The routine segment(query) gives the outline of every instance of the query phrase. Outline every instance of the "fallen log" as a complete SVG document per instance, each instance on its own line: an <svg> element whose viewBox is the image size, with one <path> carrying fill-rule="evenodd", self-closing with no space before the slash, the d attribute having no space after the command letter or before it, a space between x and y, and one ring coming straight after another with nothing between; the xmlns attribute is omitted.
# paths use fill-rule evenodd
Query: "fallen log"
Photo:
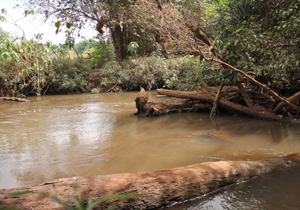
<svg viewBox="0 0 300 210"><path fill-rule="evenodd" d="M177 103L168 103L156 101L154 102L148 102L148 95L146 91L142 88L140 92L135 100L136 104L136 108L138 109L138 112L133 115L144 116L157 116L168 113L173 112L189 111L196 110L207 109L210 105L205 104L201 104L198 102L187 100Z"/></svg>
<svg viewBox="0 0 300 210"><path fill-rule="evenodd" d="M229 101L223 98L219 98L219 107L227 111L239 114L241 114L258 118L271 120L275 120L283 122L288 123L300 124L300 120L295 118L287 117L273 113L265 109L258 107L255 108L243 106ZM187 99L200 100L203 102L212 103L210 104L214 103L214 98L208 91L194 92L175 91L171 90L161 89L157 89L157 93L161 95L165 95L173 97L182 98Z"/></svg>
<svg viewBox="0 0 300 210"><path fill-rule="evenodd" d="M0 101L3 100L17 101L20 102L29 102L31 101L23 98L13 97L0 97Z"/></svg>
<svg viewBox="0 0 300 210"><path fill-rule="evenodd" d="M107 196L121 194L138 194L155 198L155 200L146 198L114 200L99 205L94 209L107 209L108 205L112 205L118 209L151 209L165 206L209 193L226 186L246 181L252 178L269 172L281 166L285 171L294 166L300 166L300 152L284 156L261 160L253 161L229 161L209 162L170 169L147 172L106 175L91 177L79 177L59 179L51 182L47 182L37 186L16 188L17 189L0 190L0 208L34 209L64 209L56 203L51 202L50 196L56 195L60 200L67 201L66 196L71 196L77 199L81 197L86 201L89 199L95 200ZM11 193L18 194L19 191L19 196L10 196ZM29 192L24 194L23 192Z"/></svg>
<svg viewBox="0 0 300 210"><path fill-rule="evenodd" d="M285 100L288 101L291 103L292 103L300 99L300 92L297 92L297 93ZM286 104L284 102L280 102L282 103L279 103L273 111L275 113L280 113L280 112L282 109Z"/></svg>

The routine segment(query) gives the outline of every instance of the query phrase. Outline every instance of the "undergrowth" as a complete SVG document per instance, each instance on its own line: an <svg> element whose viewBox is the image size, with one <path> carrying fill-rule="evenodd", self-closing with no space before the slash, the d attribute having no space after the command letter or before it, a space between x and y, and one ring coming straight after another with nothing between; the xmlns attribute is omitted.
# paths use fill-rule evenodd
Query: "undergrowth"
<svg viewBox="0 0 300 210"><path fill-rule="evenodd" d="M104 92L129 91L138 90L142 87L148 90L164 87L165 88L184 90L194 90L199 88L200 81L203 80L208 84L220 83L219 78L223 78L221 69L217 65L213 65L209 63L200 63L198 58L194 58L190 56L166 59L154 54L149 57L142 57L121 61L116 61L112 55L110 55L103 60L100 59L105 52L90 54L95 57L90 58L70 57L68 51L64 45L56 46L49 42L45 44L38 43L38 40L19 40L8 37L0 40L0 95L5 96L12 96L23 97L27 95L66 94L70 93L87 92L95 93ZM104 62L95 62L95 58ZM109 54L113 54L110 50Z"/></svg>

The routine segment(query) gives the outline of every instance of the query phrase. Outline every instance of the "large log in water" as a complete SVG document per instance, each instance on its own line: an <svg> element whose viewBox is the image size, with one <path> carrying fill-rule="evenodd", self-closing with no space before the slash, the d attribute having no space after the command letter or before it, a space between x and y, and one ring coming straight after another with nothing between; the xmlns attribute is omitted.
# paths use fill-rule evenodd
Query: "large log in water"
<svg viewBox="0 0 300 210"><path fill-rule="evenodd" d="M223 98L220 98L218 102L219 107L230 112L246 115L264 119L276 120L278 121L297 124L300 124L300 120L294 118L282 116L283 115L278 115L269 111L268 110L257 107L257 108L248 107L231 102ZM157 93L163 95L180 98L199 100L204 101L202 102L214 103L214 98L208 91L194 92L177 91L162 89L157 89Z"/></svg>
<svg viewBox="0 0 300 210"><path fill-rule="evenodd" d="M182 201L209 193L223 187L245 181L261 174L269 172L276 167L282 166L287 170L293 166L299 166L300 162L300 152L285 156L255 161L231 161L209 162L170 169L147 172L106 175L91 177L65 178L42 184L38 186L4 190L0 190L0 208L5 207L21 209L63 209L58 204L51 202L49 197L56 194L61 200L66 200L64 196L72 196L78 199L82 196L86 202L90 198L94 200L110 195L123 194L139 194L156 198L156 200L146 199L146 198L118 200L102 204L96 207L96 209L106 209L109 204L113 204L116 208L127 209L151 209L168 205L178 201ZM17 197L9 196L9 194L16 192L25 192L23 191L31 192Z"/></svg>
<svg viewBox="0 0 300 210"><path fill-rule="evenodd" d="M139 111L135 114L141 116L156 116L169 113L172 112L177 112L186 111L197 110L206 109L211 105L197 103L193 101L188 101L188 100L180 102L181 103L167 103L155 101L156 102L148 102L148 95L144 89L142 87L142 89L135 100L136 102L136 107Z"/></svg>

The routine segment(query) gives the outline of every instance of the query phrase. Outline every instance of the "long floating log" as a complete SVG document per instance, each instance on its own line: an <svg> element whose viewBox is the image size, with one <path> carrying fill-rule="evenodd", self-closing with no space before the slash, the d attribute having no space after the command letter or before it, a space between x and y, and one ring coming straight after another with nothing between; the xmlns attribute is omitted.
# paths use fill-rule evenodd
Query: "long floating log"
<svg viewBox="0 0 300 210"><path fill-rule="evenodd" d="M246 115L250 116L264 119L275 120L288 123L300 124L300 120L293 118L275 114L265 109L248 107L233 103L223 98L219 98L219 107L230 112L243 114ZM193 92L175 91L171 90L161 89L157 89L157 93L161 95L165 95L173 97L188 99L199 100L204 101L202 102L214 103L214 97L207 92L209 91Z"/></svg>
<svg viewBox="0 0 300 210"><path fill-rule="evenodd" d="M64 209L57 204L50 201L50 196L55 195L60 199L66 201L65 196L72 196L78 199L82 196L85 201L91 198L93 200L112 195L123 194L138 194L152 197L156 200L144 198L116 200L101 204L94 209L106 209L108 205L112 205L118 209L151 209L171 205L176 202L182 201L206 194L226 186L246 181L261 174L269 173L272 169L281 166L286 170L294 166L300 166L300 152L285 156L255 161L231 161L209 162L170 169L147 172L106 175L91 177L64 178L32 187L27 187L5 190L0 190L0 208L4 207L22 209L42 209L46 210L55 209ZM18 196L8 196L12 193L25 191L29 193Z"/></svg>

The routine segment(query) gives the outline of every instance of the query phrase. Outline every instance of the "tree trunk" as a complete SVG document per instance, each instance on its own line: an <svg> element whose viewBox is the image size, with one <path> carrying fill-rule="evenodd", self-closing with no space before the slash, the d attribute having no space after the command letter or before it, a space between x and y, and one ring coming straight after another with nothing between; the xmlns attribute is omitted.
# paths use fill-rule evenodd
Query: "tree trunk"
<svg viewBox="0 0 300 210"><path fill-rule="evenodd" d="M36 209L64 209L56 203L51 202L49 197L55 195L61 200L66 201L66 196L71 196L79 199L82 195L85 202L89 199L95 200L101 198L112 195L125 194L138 194L155 198L155 199L140 198L138 199L125 199L107 202L99 205L94 209L107 209L108 205L112 205L118 209L151 209L165 206L209 193L226 186L246 181L261 174L269 172L276 167L282 166L283 171L292 168L287 166L299 166L300 162L300 153L294 153L286 156L254 161L231 161L209 162L170 169L147 172L106 175L91 177L66 178L44 183L38 186L31 187L27 187L5 190L0 190L0 208L15 208L27 210ZM18 192L27 192L26 194L13 196L9 194Z"/></svg>
<svg viewBox="0 0 300 210"><path fill-rule="evenodd" d="M118 59L122 60L128 57L129 53L128 55L127 47L130 42L129 38L128 37L127 27L125 26L117 25L113 27L110 27L111 34L113 39L113 42Z"/></svg>

